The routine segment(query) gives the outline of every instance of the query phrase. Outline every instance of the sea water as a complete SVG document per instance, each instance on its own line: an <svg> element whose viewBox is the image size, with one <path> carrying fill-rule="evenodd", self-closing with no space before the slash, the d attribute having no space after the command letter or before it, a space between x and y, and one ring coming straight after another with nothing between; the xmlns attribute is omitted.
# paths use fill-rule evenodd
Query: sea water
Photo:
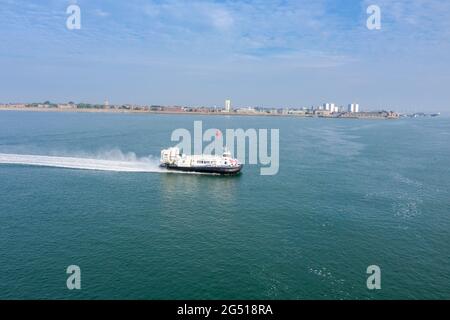
<svg viewBox="0 0 450 320"><path fill-rule="evenodd" d="M0 111L0 299L42 298L75 299L363 299L450 298L450 118L404 119L389 121L274 117L75 113L41 113ZM280 165L278 175L261 177L258 165L246 165L241 175L234 177L182 174L169 174L158 167L159 151L174 144L170 141L171 132L178 128L191 129L195 120L202 120L204 128L280 129ZM66 268L75 264L81 268L81 290L68 290ZM381 268L381 290L368 290L366 283L370 264Z"/></svg>

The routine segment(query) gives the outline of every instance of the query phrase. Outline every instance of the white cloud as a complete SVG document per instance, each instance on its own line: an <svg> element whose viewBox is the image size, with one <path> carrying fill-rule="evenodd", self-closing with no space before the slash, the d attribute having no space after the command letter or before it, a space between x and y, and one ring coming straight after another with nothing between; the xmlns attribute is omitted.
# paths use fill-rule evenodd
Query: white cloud
<svg viewBox="0 0 450 320"><path fill-rule="evenodd" d="M185 1L173 0L159 3L148 3L144 5L143 12L147 15L162 22L169 28L174 25L178 25L182 24L188 29L197 29L202 26L206 29L208 25L216 29L224 31L232 27L234 21L231 13L224 5L199 1Z"/></svg>
<svg viewBox="0 0 450 320"><path fill-rule="evenodd" d="M106 17L110 15L110 13L102 10L100 9L95 9L94 12L94 14L100 17Z"/></svg>
<svg viewBox="0 0 450 320"><path fill-rule="evenodd" d="M208 14L210 18L212 22L212 23L217 29L225 31L229 29L233 26L234 20L230 12L225 9L221 8L215 8L207 11L207 16Z"/></svg>

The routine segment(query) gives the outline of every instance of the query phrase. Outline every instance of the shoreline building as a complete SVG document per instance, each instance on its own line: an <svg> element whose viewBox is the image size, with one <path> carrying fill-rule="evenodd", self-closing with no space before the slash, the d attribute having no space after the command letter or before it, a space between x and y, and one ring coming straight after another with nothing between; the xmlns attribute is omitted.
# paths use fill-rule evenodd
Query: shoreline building
<svg viewBox="0 0 450 320"><path fill-rule="evenodd" d="M360 112L359 109L359 104L351 103L353 104L349 104L348 107L348 112L352 113L356 113Z"/></svg>
<svg viewBox="0 0 450 320"><path fill-rule="evenodd" d="M331 113L339 112L339 108L333 103L324 103L323 106L323 110L328 111Z"/></svg>
<svg viewBox="0 0 450 320"><path fill-rule="evenodd" d="M225 112L231 112L231 100L229 99L227 100L225 100Z"/></svg>

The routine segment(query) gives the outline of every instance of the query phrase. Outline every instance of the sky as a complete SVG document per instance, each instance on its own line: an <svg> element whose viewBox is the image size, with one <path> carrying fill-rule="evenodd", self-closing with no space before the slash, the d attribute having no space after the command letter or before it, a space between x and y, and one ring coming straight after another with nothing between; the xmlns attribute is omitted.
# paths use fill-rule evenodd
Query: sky
<svg viewBox="0 0 450 320"><path fill-rule="evenodd" d="M391 109L403 112L450 112L450 1L434 0L239 0L232 1L140 0L42 0L38 1L0 0L0 102L38 102L42 101L103 103L106 99L112 104L178 105L189 106L223 106L225 99L231 99L235 107L257 106L264 107L303 107L329 102L341 105L358 102L363 110ZM81 11L81 30L69 30L66 26L67 6L77 4ZM381 30L369 30L365 24L369 16L366 11L370 5L378 5L381 11Z"/></svg>

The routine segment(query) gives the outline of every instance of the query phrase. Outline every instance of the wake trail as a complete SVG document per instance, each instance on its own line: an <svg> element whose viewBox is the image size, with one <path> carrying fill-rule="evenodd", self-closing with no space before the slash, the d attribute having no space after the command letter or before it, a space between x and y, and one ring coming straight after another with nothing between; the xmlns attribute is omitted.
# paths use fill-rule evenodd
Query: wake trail
<svg viewBox="0 0 450 320"><path fill-rule="evenodd" d="M127 160L113 160L89 158L77 157L47 156L41 155L4 154L0 153L0 164L11 164L35 166L39 166L63 168L87 170L112 171L117 172L169 172L165 169L159 167L159 161L146 158Z"/></svg>

